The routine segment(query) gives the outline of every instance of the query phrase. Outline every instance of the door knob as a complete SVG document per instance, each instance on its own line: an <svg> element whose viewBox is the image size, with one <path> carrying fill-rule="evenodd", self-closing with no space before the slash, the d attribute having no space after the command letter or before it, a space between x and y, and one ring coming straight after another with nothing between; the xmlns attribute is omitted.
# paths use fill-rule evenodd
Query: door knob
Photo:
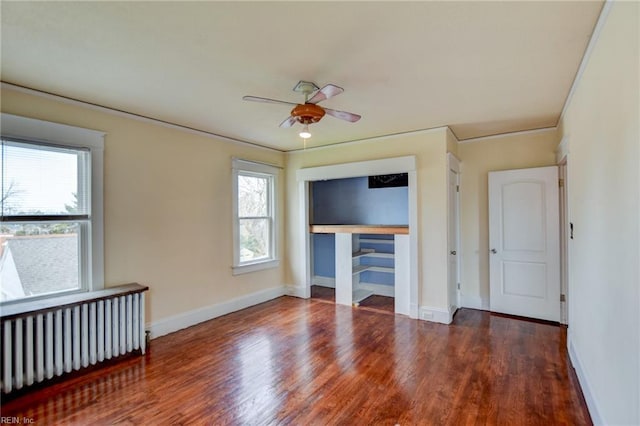
<svg viewBox="0 0 640 426"><path fill-rule="evenodd" d="M453 255L456 255L458 253L454 250L449 252L451 253L449 254Z"/></svg>
<svg viewBox="0 0 640 426"><path fill-rule="evenodd" d="M490 253L496 254L497 252L498 251L494 248L493 247L490 251L492 252Z"/></svg>

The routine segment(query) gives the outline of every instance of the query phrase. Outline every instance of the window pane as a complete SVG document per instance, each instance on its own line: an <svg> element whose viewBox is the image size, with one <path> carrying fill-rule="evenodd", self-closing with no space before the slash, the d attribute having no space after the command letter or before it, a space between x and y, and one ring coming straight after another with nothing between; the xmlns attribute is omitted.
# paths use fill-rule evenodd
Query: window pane
<svg viewBox="0 0 640 426"><path fill-rule="evenodd" d="M238 177L238 211L239 217L263 217L268 215L268 187L269 179L264 177L259 177L240 175Z"/></svg>
<svg viewBox="0 0 640 426"><path fill-rule="evenodd" d="M28 215L89 214L88 185L84 183L89 153L85 151L45 146L2 140L1 159L2 215Z"/></svg>
<svg viewBox="0 0 640 426"><path fill-rule="evenodd" d="M9 300L80 288L79 270L80 224L76 223L49 223L11 224L0 224L0 301Z"/></svg>
<svg viewBox="0 0 640 426"><path fill-rule="evenodd" d="M240 219L239 227L240 239L240 262L243 263L268 258L270 257L270 246L269 242L270 228L270 219Z"/></svg>

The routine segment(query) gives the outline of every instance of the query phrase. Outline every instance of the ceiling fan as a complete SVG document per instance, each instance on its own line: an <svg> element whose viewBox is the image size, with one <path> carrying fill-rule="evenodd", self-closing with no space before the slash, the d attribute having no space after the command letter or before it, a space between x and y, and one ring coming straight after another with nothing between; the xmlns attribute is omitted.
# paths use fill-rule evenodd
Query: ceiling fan
<svg viewBox="0 0 640 426"><path fill-rule="evenodd" d="M327 114L339 119L351 122L356 122L362 117L359 115L342 111L322 107L316 104L341 93L345 90L333 84L327 84L321 90L314 82L300 81L293 90L304 94L305 100L303 104L298 104L290 102L254 96L244 96L242 100L258 102L291 105L295 106L291 111L291 115L280 124L280 127L285 128L292 127L295 123L299 123L304 126L299 135L305 139L311 137L308 127L309 124L317 123Z"/></svg>

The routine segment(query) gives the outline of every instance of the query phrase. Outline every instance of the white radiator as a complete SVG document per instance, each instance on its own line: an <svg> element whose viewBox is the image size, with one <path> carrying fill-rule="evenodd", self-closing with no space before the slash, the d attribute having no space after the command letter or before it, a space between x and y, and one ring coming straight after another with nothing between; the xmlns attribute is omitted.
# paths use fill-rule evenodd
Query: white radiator
<svg viewBox="0 0 640 426"><path fill-rule="evenodd" d="M58 298L63 302L54 307L56 299L43 301L44 308L8 313L5 307L2 311L2 323L0 329L2 348L0 383L3 393L7 394L16 390L134 351L145 353L146 342L144 325L145 287L135 284L122 286L78 296L69 296ZM75 299L84 299L70 303Z"/></svg>

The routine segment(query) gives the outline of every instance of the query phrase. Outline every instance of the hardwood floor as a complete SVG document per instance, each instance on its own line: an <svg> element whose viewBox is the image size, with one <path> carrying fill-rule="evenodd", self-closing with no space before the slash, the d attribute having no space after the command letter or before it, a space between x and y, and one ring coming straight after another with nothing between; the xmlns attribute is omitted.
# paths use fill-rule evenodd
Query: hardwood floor
<svg viewBox="0 0 640 426"><path fill-rule="evenodd" d="M313 285L310 287L311 291L311 298L335 303L335 289L327 287Z"/></svg>
<svg viewBox="0 0 640 426"><path fill-rule="evenodd" d="M590 425L589 416L566 352L566 331L563 327L491 315L487 312L461 309L450 326L346 307L320 301L284 297L153 340L148 353L30 393L2 404L2 416L30 417L38 425L168 424L255 425L278 424L307 425L468 425L483 424L520 425Z"/></svg>
<svg viewBox="0 0 640 426"><path fill-rule="evenodd" d="M394 298L390 297L376 295L372 295L360 302L358 309L360 309L393 314L395 311ZM311 298L317 300L335 303L335 289L321 286L313 285L311 288Z"/></svg>
<svg viewBox="0 0 640 426"><path fill-rule="evenodd" d="M372 295L361 301L359 305L359 309L366 309L379 312L386 313L394 314L395 310L394 302L394 298L385 296L376 295Z"/></svg>

